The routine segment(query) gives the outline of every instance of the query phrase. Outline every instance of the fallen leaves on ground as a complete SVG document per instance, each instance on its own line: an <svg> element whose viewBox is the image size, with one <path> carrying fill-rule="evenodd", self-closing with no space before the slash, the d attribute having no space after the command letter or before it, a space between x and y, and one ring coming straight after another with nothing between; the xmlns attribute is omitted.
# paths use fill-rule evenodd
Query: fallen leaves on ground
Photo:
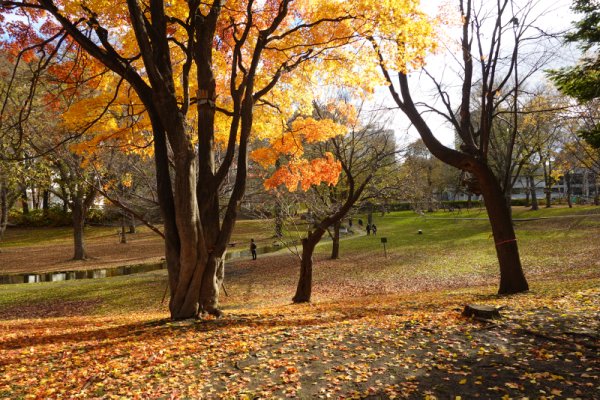
<svg viewBox="0 0 600 400"><path fill-rule="evenodd" d="M597 287L573 291L547 290L506 297L476 295L461 291L361 297L348 300L304 305L289 305L231 310L221 319L171 322L161 313L136 313L111 317L73 316L66 318L25 319L0 321L0 397L5 398L281 398L522 398L593 398L600 389L599 371L600 291ZM466 301L502 307L500 320L482 321L463 318L459 312Z"/></svg>

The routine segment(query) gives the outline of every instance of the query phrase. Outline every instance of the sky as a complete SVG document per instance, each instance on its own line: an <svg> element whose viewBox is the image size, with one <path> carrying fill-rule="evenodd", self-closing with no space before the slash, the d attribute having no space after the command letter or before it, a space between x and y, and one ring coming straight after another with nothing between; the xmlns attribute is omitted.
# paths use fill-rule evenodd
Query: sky
<svg viewBox="0 0 600 400"><path fill-rule="evenodd" d="M536 21L536 26L547 32L554 32L569 29L578 17L570 11L571 0L561 0L549 2L545 0L534 0L536 14L544 14ZM387 88L379 88L376 92L373 102L378 108L381 104L385 108L394 108L393 127L395 131L398 144L405 144L417 140L419 136L415 129L411 128L408 119L395 106ZM428 58L426 68L437 77L443 77L443 81L456 88L462 83L459 77L452 73L458 66L448 50L442 48L442 53ZM414 102L423 101L432 102L433 87L429 78L419 71L414 71L409 76ZM453 146L454 138L454 131L441 119L430 116L425 118L438 139L443 143L449 146ZM552 60L544 65L544 69L568 65L576 62L578 55L577 50L563 48ZM421 5L424 11L434 16L441 7L446 7L450 4L457 4L456 0L445 1L439 0L422 0ZM451 38L446 38L441 47L449 47L455 50L460 49L456 44L461 31L451 31ZM532 86L545 81L544 73L539 72L529 82ZM527 1L517 0L516 7L523 6ZM483 0L486 6L494 5L495 1ZM456 97L456 91L449 91L452 96ZM536 52L538 48L530 48L529 51Z"/></svg>

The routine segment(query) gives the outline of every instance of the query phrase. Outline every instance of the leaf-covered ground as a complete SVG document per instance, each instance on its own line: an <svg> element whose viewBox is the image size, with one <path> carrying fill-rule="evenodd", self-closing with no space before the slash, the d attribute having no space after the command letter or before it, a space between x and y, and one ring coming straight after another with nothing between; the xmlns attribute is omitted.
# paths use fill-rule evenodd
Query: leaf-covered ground
<svg viewBox="0 0 600 400"><path fill-rule="evenodd" d="M0 398L302 398L462 398L567 398L596 399L600 390L600 277L598 239L600 220L586 217L517 222L517 230L531 292L512 296L496 296L497 270L486 221L436 220L399 214L376 220L382 234L389 238L388 258L384 257L378 238L359 236L343 241L342 260L327 260L327 245L320 248L315 268L313 304L290 305L297 277L297 260L292 256L276 255L228 265L226 285L229 295L223 297L224 318L170 323L162 300L166 278L164 271L96 280L0 286ZM486 322L462 317L460 312L467 302L501 307L501 319ZM425 234L416 236L417 228Z"/></svg>
<svg viewBox="0 0 600 400"><path fill-rule="evenodd" d="M231 312L219 320L168 322L163 314L137 314L112 317L69 317L2 321L0 395L6 398L302 398L464 398L594 398L600 389L599 372L600 290L580 283L575 291L545 286L526 294L508 297L483 296L465 292L453 292L360 298L349 301L297 306L289 305ZM502 318L489 323L461 317L460 309L465 301L502 306Z"/></svg>

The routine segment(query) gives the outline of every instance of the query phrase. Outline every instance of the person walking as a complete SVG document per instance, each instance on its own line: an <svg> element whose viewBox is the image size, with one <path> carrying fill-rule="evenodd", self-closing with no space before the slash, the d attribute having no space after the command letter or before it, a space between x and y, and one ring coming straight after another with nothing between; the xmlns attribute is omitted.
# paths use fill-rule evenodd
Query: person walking
<svg viewBox="0 0 600 400"><path fill-rule="evenodd" d="M250 248L252 256L252 260L256 260L257 258L257 247L256 243L255 243L253 238L251 239Z"/></svg>
<svg viewBox="0 0 600 400"><path fill-rule="evenodd" d="M371 232L371 228L372 229L370 224L367 224L366 227L366 231L368 236L369 236Z"/></svg>
<svg viewBox="0 0 600 400"><path fill-rule="evenodd" d="M375 236L377 232L377 228L375 224L372 224L371 228L374 236Z"/></svg>

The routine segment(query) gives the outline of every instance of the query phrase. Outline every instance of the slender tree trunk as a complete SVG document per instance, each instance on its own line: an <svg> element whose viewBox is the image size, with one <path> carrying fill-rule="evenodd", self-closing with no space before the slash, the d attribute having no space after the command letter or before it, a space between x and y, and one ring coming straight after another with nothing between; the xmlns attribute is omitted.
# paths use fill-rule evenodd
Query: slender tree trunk
<svg viewBox="0 0 600 400"><path fill-rule="evenodd" d="M135 218L132 214L128 214L129 226L129 233L131 234L135 234L136 232Z"/></svg>
<svg viewBox="0 0 600 400"><path fill-rule="evenodd" d="M283 236L283 223L284 219L282 210L281 206L278 202L275 206L274 213L274 219L275 217L274 223L275 237L278 238L282 238Z"/></svg>
<svg viewBox="0 0 600 400"><path fill-rule="evenodd" d="M594 176L594 186L595 190L594 201L594 205L598 206L599 204L600 206L600 187L597 173L595 173Z"/></svg>
<svg viewBox="0 0 600 400"><path fill-rule="evenodd" d="M340 233L341 221L336 221L333 226L334 234L332 238L332 248L331 259L339 259L340 236Z"/></svg>
<svg viewBox="0 0 600 400"><path fill-rule="evenodd" d="M50 195L50 191L46 189L43 193L42 207L44 216L45 215L48 215L49 211Z"/></svg>
<svg viewBox="0 0 600 400"><path fill-rule="evenodd" d="M535 191L532 191L532 195L531 210L535 211L538 210L539 210L539 205Z"/></svg>
<svg viewBox="0 0 600 400"><path fill-rule="evenodd" d="M571 208L573 207L572 200L572 192L571 177L571 173L567 172L564 177L567 190L566 194L568 207Z"/></svg>
<svg viewBox="0 0 600 400"><path fill-rule="evenodd" d="M296 292L292 300L295 303L299 303L310 302L311 299L312 287L313 253L317 244L323 235L324 230L318 228L313 233L309 232L307 238L302 238L302 256L300 266L300 276Z"/></svg>
<svg viewBox="0 0 600 400"><path fill-rule="evenodd" d="M524 206L527 207L531 206L530 205L530 195L532 186L530 181L530 177L528 176L525 177L526 182L525 195L525 202Z"/></svg>
<svg viewBox="0 0 600 400"><path fill-rule="evenodd" d="M84 236L85 211L83 204L83 198L75 197L72 202L71 208L72 208L73 235L74 241L74 253L73 260L85 260L87 256L85 249Z"/></svg>
<svg viewBox="0 0 600 400"><path fill-rule="evenodd" d="M523 272L516 238L512 221L506 201L499 184L492 171L485 165L479 164L474 172L479 182L491 225L500 269L500 282L498 294L507 294L516 293L528 290L528 284Z"/></svg>
<svg viewBox="0 0 600 400"><path fill-rule="evenodd" d="M121 223L120 242L121 244L125 244L127 243L125 225L125 216L122 212L121 219Z"/></svg>
<svg viewBox="0 0 600 400"><path fill-rule="evenodd" d="M529 177L531 196L531 210L537 210L539 209L539 205L538 203L536 190L535 181L533 175Z"/></svg>
<svg viewBox="0 0 600 400"><path fill-rule="evenodd" d="M41 189L36 187L32 187L31 191L32 195L32 202L34 210L38 210L42 208L43 198L43 191L41 191Z"/></svg>
<svg viewBox="0 0 600 400"><path fill-rule="evenodd" d="M0 183L0 240L2 240L4 236L6 229L8 221L8 200L7 189L4 184Z"/></svg>
<svg viewBox="0 0 600 400"><path fill-rule="evenodd" d="M26 188L23 188L21 193L21 197L22 211L23 215L25 215L29 214L30 210L29 205L29 200L27 190Z"/></svg>

